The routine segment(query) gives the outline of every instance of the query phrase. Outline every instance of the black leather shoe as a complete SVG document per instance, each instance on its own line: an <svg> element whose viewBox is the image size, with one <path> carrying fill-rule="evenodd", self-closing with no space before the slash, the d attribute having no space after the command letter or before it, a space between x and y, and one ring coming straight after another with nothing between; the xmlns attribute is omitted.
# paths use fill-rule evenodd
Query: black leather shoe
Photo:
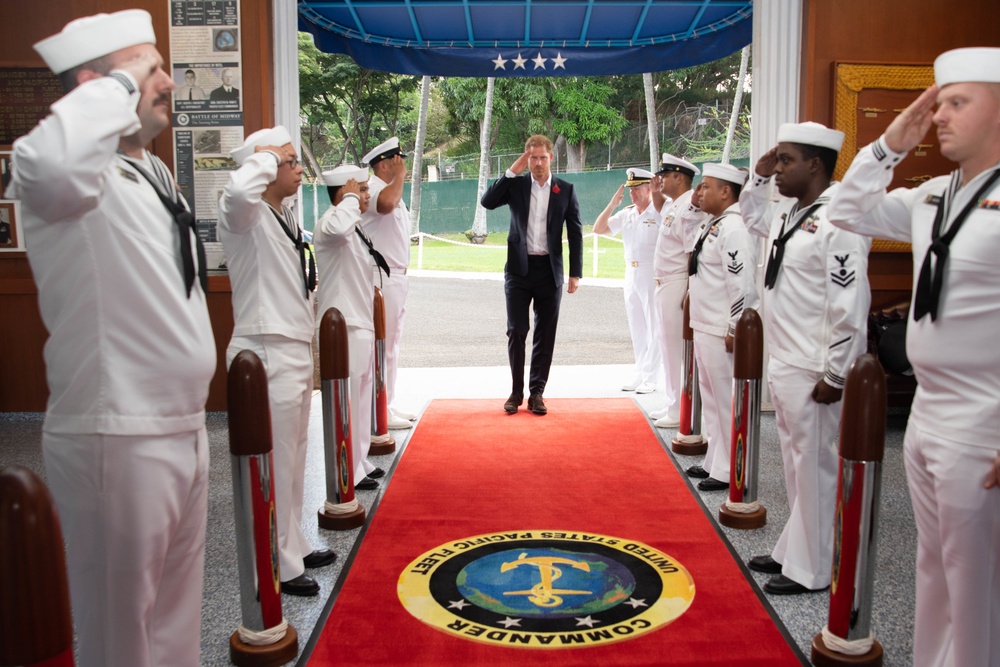
<svg viewBox="0 0 1000 667"><path fill-rule="evenodd" d="M523 401L523 394L519 392L512 392L510 396L504 404L504 411L509 414L513 414L517 412L519 407Z"/></svg>
<svg viewBox="0 0 1000 667"><path fill-rule="evenodd" d="M537 415L547 415L547 408L545 405L541 394L534 394L529 396L528 403L528 409L533 413Z"/></svg>
<svg viewBox="0 0 1000 667"><path fill-rule="evenodd" d="M705 470L702 466L695 465L686 469L686 474L691 477L696 478L704 479L709 477L709 472Z"/></svg>
<svg viewBox="0 0 1000 667"><path fill-rule="evenodd" d="M697 486L700 490L707 491L714 491L725 490L729 488L729 483L714 479L714 478L709 477L699 482Z"/></svg>
<svg viewBox="0 0 1000 667"><path fill-rule="evenodd" d="M385 470L379 467L377 467L366 476L373 479L378 479L383 477L385 474Z"/></svg>
<svg viewBox="0 0 1000 667"><path fill-rule="evenodd" d="M290 595L306 597L318 596L320 589L319 584L312 578L307 575L303 574L289 581L282 581L280 585L282 593Z"/></svg>
<svg viewBox="0 0 1000 667"><path fill-rule="evenodd" d="M335 562L337 555L329 548L324 550L315 550L311 553L303 558L304 567L308 569L312 569L325 567Z"/></svg>
<svg viewBox="0 0 1000 667"><path fill-rule="evenodd" d="M766 592L777 595L794 595L798 594L820 592L826 590L828 587L817 589L810 589L788 578L781 574L777 574L764 584L763 588Z"/></svg>
<svg viewBox="0 0 1000 667"><path fill-rule="evenodd" d="M379 483L374 479L369 476L367 476L359 482L355 484L355 490L373 490L379 488Z"/></svg>
<svg viewBox="0 0 1000 667"><path fill-rule="evenodd" d="M769 555L754 556L747 561L748 568L754 571L769 574L780 574L782 570L782 565L776 561Z"/></svg>

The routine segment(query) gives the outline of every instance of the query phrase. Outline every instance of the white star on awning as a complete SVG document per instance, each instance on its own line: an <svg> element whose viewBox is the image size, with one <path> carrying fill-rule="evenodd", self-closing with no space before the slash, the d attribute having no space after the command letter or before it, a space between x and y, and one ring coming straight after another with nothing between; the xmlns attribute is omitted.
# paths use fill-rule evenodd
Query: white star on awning
<svg viewBox="0 0 1000 667"><path fill-rule="evenodd" d="M506 60L502 58L502 54L498 54L497 59L491 61L496 65L494 69L498 69L505 70L505 66Z"/></svg>
<svg viewBox="0 0 1000 667"><path fill-rule="evenodd" d="M561 57L561 53L557 53L557 56L553 60L553 70L560 68L566 69L564 64L567 59Z"/></svg>
<svg viewBox="0 0 1000 667"><path fill-rule="evenodd" d="M536 58L531 60L534 61L535 69L545 69L544 63L549 59L543 58L540 52L539 52Z"/></svg>
<svg viewBox="0 0 1000 667"><path fill-rule="evenodd" d="M519 52L517 58L511 60L515 64L514 69L519 69L517 68L526 69L525 64L528 60L523 58Z"/></svg>

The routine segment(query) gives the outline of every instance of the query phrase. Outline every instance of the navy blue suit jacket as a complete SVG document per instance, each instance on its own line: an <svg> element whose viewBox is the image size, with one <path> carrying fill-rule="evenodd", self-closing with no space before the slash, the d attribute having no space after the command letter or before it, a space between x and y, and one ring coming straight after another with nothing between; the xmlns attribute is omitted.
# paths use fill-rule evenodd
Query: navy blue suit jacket
<svg viewBox="0 0 1000 667"><path fill-rule="evenodd" d="M562 231L565 224L569 245L570 277L582 278L582 225L578 203L573 184L552 176L547 217L547 231L548 253L556 286L561 286L564 282L562 242ZM490 185L481 200L482 207L492 210L506 204L510 211L510 229L508 237L508 250L505 271L518 276L526 276L528 272L527 225L531 195L531 176L529 172L524 175L512 178L502 175Z"/></svg>

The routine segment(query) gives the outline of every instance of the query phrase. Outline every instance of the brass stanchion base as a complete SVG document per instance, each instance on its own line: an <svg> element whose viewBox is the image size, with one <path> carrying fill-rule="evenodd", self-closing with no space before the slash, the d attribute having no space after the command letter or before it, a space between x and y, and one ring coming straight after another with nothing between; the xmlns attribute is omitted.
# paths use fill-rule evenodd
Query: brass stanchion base
<svg viewBox="0 0 1000 667"><path fill-rule="evenodd" d="M881 667L883 663L883 647L876 639L871 648L866 654L855 656L847 655L833 651L826 646L820 633L814 637L811 648L811 661L815 667L837 667L850 666Z"/></svg>
<svg viewBox="0 0 1000 667"><path fill-rule="evenodd" d="M719 510L719 521L724 526L736 529L755 529L763 527L766 523L766 509L762 505L757 511L750 513L740 513L732 511L724 503Z"/></svg>
<svg viewBox="0 0 1000 667"><path fill-rule="evenodd" d="M357 509L353 512L345 514L327 514L323 508L318 511L318 524L320 528L328 530L341 531L349 530L363 525L366 517L366 513L365 508L359 505Z"/></svg>
<svg viewBox="0 0 1000 667"><path fill-rule="evenodd" d="M673 453L688 456L699 456L704 455L707 451L707 440L702 436L700 441L685 441L680 438L690 438L693 436L678 436L673 439L671 443L671 449Z"/></svg>
<svg viewBox="0 0 1000 667"><path fill-rule="evenodd" d="M285 636L276 643L263 646L250 645L241 641L238 632L234 632L230 638L230 656L231 662L239 667L277 667L294 660L298 653L298 636L294 627L289 624Z"/></svg>
<svg viewBox="0 0 1000 667"><path fill-rule="evenodd" d="M370 445L369 451L369 455L379 456L393 454L396 450L396 441L390 436L386 442L375 443L374 438L377 437L373 435L373 440Z"/></svg>

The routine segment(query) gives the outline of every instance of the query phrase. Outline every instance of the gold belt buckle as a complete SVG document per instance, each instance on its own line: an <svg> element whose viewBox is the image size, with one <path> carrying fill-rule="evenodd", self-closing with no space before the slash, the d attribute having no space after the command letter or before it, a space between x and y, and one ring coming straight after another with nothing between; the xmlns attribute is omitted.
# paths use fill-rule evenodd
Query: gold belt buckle
<svg viewBox="0 0 1000 667"><path fill-rule="evenodd" d="M632 261L631 264L632 267L635 268L639 266L639 262L637 261Z"/></svg>

